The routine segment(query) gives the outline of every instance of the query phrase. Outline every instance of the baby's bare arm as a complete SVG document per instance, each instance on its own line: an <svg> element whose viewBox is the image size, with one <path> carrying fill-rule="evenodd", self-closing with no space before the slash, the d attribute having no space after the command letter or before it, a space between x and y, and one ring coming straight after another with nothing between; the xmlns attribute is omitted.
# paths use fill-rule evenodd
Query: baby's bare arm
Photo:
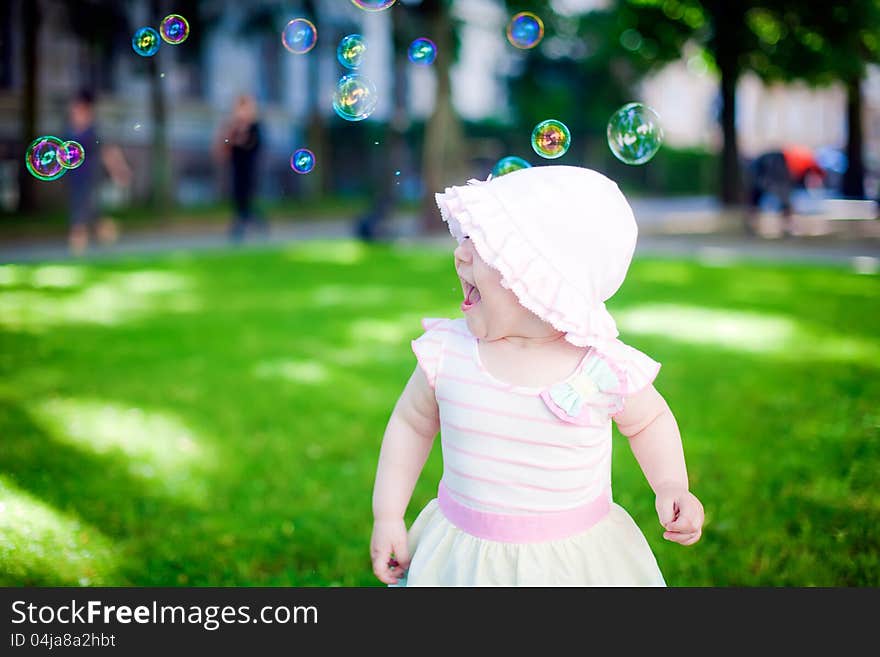
<svg viewBox="0 0 880 657"><path fill-rule="evenodd" d="M626 398L625 409L614 418L622 434L628 437L632 451L652 489L656 493L665 486L674 485L688 489L688 480L680 433L675 419L665 400L652 384L640 391Z"/></svg>
<svg viewBox="0 0 880 657"><path fill-rule="evenodd" d="M660 523L665 529L664 538L685 545L691 545L700 539L704 518L704 511L701 503L689 490L688 477L680 434L676 421L666 401L652 385L626 398L625 409L614 417L622 434L628 437L632 451L656 496L655 505Z"/></svg>
<svg viewBox="0 0 880 657"><path fill-rule="evenodd" d="M439 430L439 411L433 391L420 367L416 367L396 405L386 428L380 452L373 495L373 510L376 520L402 519L420 473L429 454L435 437Z"/></svg>
<svg viewBox="0 0 880 657"><path fill-rule="evenodd" d="M410 558L404 515L419 475L429 454L435 437L439 429L439 412L433 392L421 368L417 365L392 413L385 431L379 458L373 495L374 524L370 544L370 553L375 575L383 582L390 585L399 584L399 577L409 568Z"/></svg>

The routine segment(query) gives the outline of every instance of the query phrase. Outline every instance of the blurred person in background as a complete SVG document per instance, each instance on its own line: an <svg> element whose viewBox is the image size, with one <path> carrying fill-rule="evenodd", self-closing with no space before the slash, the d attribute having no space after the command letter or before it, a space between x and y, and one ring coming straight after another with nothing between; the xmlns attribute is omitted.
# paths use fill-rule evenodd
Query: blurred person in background
<svg viewBox="0 0 880 657"><path fill-rule="evenodd" d="M102 164L115 183L121 187L128 187L132 179L132 173L120 147L102 144L95 123L95 97L90 90L84 89L77 94L69 105L70 138L80 143L87 153L83 165L66 173L69 189L69 219L70 223L69 246L72 252L77 255L83 253L89 245L90 230L94 230L96 239L104 244L114 242L118 236L116 224L110 217L100 217L98 193ZM90 157L96 151L99 158Z"/></svg>
<svg viewBox="0 0 880 657"><path fill-rule="evenodd" d="M789 236L794 234L793 210L791 198L793 190L798 187L815 189L825 185L826 173L811 150L806 147L795 145L781 149L762 153L749 164L747 175L749 182L748 210L745 225L746 231L750 236L758 233L758 216L762 202L767 194L773 195L779 201L783 218L783 233Z"/></svg>
<svg viewBox="0 0 880 657"><path fill-rule="evenodd" d="M229 230L230 239L234 242L241 242L248 227L257 224L264 234L268 232L268 224L263 218L255 215L253 200L256 184L256 177L259 153L261 148L261 129L258 117L258 106L255 98L247 93L237 96L230 121L221 127L215 147L215 153L222 162L230 161L232 193L235 215Z"/></svg>

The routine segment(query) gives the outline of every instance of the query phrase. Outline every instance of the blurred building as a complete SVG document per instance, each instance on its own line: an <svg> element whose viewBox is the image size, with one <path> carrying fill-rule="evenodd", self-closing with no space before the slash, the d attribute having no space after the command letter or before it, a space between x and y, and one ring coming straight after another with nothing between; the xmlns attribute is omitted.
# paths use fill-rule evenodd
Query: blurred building
<svg viewBox="0 0 880 657"><path fill-rule="evenodd" d="M793 142L813 147L843 147L846 139L846 91L840 84L816 88L801 83L764 85L754 74L746 74L740 81L737 92L737 112L740 148L746 156L754 156L764 150ZM642 97L661 114L669 143L674 145L716 147L720 138L717 125L718 79L706 71L700 60L686 58L667 67L643 83ZM880 154L880 67L871 66L863 87L865 101L864 120L867 153Z"/></svg>
<svg viewBox="0 0 880 657"><path fill-rule="evenodd" d="M740 80L737 91L737 115L738 139L741 155L748 160L765 151L792 144L804 145L816 149L831 149L844 152L847 138L846 91L841 83L815 88L799 83L765 85L755 74L747 74ZM683 147L701 147L714 150L720 147L721 135L717 119L719 108L718 79L706 71L699 58L685 58L668 66L642 84L642 99L654 107L661 116L669 145ZM865 163L867 171L867 194L877 196L880 185L880 66L868 66L868 75L863 82L863 122Z"/></svg>
<svg viewBox="0 0 880 657"><path fill-rule="evenodd" d="M344 70L336 61L335 49L341 37L354 31L364 34L370 44L370 54L362 71L387 88L391 78L390 23L388 13L364 13L348 2L325 0L315 2L319 39L314 51L303 57L285 51L280 36L287 21L305 14L305 2L288 2L289 10L270 0L215 0L189 5L206 9L202 16L188 17L199 32L177 47L163 43L154 58L163 92L167 115L167 140L171 149L176 200L184 205L214 201L223 187L225 172L211 161L211 145L221 121L225 119L236 95L247 92L256 95L261 107L265 144L261 182L263 195L272 198L305 183L300 176L291 176L287 163L292 151L305 144L307 126L312 113L328 121L332 115L331 101L334 84ZM0 3L0 202L6 210L16 207L18 169L23 166L22 121L22 93L25 82L23 12L25 3L37 2L39 11L36 137L45 133L64 137L67 101L81 88L88 87L97 92L98 123L102 139L122 145L137 174L131 195L144 199L149 193L149 160L155 124L151 96L151 73L146 61L131 49L131 34L145 24L157 28L162 16L149 16L150 1L108 2L103 4L120 14L118 34L102 43L98 62L88 36L75 31L75 4L58 0L5 0ZM391 115L391 98L381 95L374 119L379 122ZM105 203L128 201L112 196L120 191L106 184ZM48 195L62 194L60 184L40 189Z"/></svg>

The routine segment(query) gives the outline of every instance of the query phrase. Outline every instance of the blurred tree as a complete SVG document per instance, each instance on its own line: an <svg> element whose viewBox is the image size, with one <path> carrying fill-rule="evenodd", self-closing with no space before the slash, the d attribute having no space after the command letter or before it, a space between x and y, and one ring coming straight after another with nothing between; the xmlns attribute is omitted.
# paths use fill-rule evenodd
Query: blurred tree
<svg viewBox="0 0 880 657"><path fill-rule="evenodd" d="M437 45L437 57L433 65L437 81L435 108L427 123L422 158L422 174L423 186L422 215L424 231L439 232L444 229L434 197L435 193L444 189L448 185L459 182L465 169L465 151L464 134L461 120L455 111L452 103L451 68L456 58L457 40L455 32L458 26L451 13L453 0L423 0L417 8L425 23L426 33Z"/></svg>
<svg viewBox="0 0 880 657"><path fill-rule="evenodd" d="M302 0L293 11L289 0L275 0L255 4L248 3L244 8L237 34L244 38L252 38L257 35L266 42L271 42L274 48L266 48L265 52L277 52L284 26L295 17L303 17L320 26L318 42L314 51L305 57L307 69L307 85L309 89L320 89L320 62L331 55L335 58L334 38L328 37L333 27L326 22L318 20L321 8L321 0ZM330 144L326 120L326 108L319 105L319 94L309 94L304 139L314 153L318 163L331 161ZM325 167L316 166L310 174L303 179L306 196L315 197L331 192L332 179L325 174ZM281 56L294 56L281 49Z"/></svg>
<svg viewBox="0 0 880 657"><path fill-rule="evenodd" d="M651 63L651 68L658 67L680 56L686 42L691 41L701 46L714 62L720 76L720 123L722 131L721 178L720 183L721 201L726 205L740 204L743 199L741 168L736 127L736 89L738 81L743 72L754 67L755 60L748 56L760 48L760 40L746 21L747 12L764 3L759 0L618 0L616 8L620 18L619 25L626 29L617 36L625 42L626 33L643 41L645 47L653 43L656 47L642 53Z"/></svg>
<svg viewBox="0 0 880 657"><path fill-rule="evenodd" d="M402 3L391 11L392 30L391 34L393 58L393 112L390 121L382 126L380 134L381 143L384 147L379 163L371 168L371 183L372 195L370 207L355 220L355 231L358 237L369 242L384 235L385 229L384 225L391 216L398 201L399 177L394 173L404 168L407 157L406 131L410 128L410 119L407 111L408 97L407 71L409 66L408 46L413 37L412 33L413 17L407 5Z"/></svg>
<svg viewBox="0 0 880 657"><path fill-rule="evenodd" d="M854 197L864 197L864 150L862 85L868 62L880 63L880 0L855 0L842 4L814 0L797 2L780 0L768 3L767 7L752 9L746 19L761 41L761 48L752 53L754 69L769 77L788 79L795 78L819 85L841 81L847 90L847 134L846 151L849 165L843 179L843 194Z"/></svg>
<svg viewBox="0 0 880 657"><path fill-rule="evenodd" d="M530 50L518 50L512 45L506 46L517 69L511 76L512 120L519 133L528 135L538 122L547 118L558 118L564 121L576 139L584 144L584 159L589 162L601 162L606 158L605 131L609 116L622 104L632 100L632 90L638 79L654 65L655 59L668 60L678 57L685 38L656 41L639 37L632 28L634 17L613 7L566 15L555 13L551 1L507 0L506 5L510 15L523 11L530 11L540 16L545 23L545 38L539 46ZM622 48L621 40L629 46Z"/></svg>
<svg viewBox="0 0 880 657"><path fill-rule="evenodd" d="M36 136L36 127L38 111L38 81L40 66L38 47L41 16L39 3L34 0L22 0L21 5L23 28L22 32L23 48L23 80L21 134L21 153ZM21 166L19 170L19 187L18 212L29 213L35 208L36 182L25 167Z"/></svg>
<svg viewBox="0 0 880 657"><path fill-rule="evenodd" d="M130 36L132 32L125 9L120 2L111 0L68 0L64 3L67 21L71 31L78 39L82 57L78 65L79 86L89 88L97 93L103 90L112 90L114 86L113 71L113 55L128 48L130 53Z"/></svg>
<svg viewBox="0 0 880 657"><path fill-rule="evenodd" d="M319 103L320 94L310 94L309 106L306 129L306 141L315 154L317 162L328 162L332 161L325 109ZM324 173L324 168L317 165L310 175L307 181L310 185L306 187L312 196L319 195L325 195L331 192L332 179ZM310 57L308 61L308 89L320 90L320 63L321 57ZM336 38L331 40L326 39L320 40L317 47L321 49L326 58L335 58L335 45L340 39ZM304 5L305 15L315 22L318 16L318 7L315 0L305 0Z"/></svg>
<svg viewBox="0 0 880 657"><path fill-rule="evenodd" d="M171 162L167 139L168 125L168 106L158 64L157 56L146 58L150 81L150 101L152 132L152 138L150 158L151 166L151 195L150 200L156 211L165 216L173 204ZM166 3L162 0L150 0L149 7L150 24L157 26L160 20L170 12Z"/></svg>
<svg viewBox="0 0 880 657"><path fill-rule="evenodd" d="M815 83L828 82L835 78L845 82L848 93L848 136L847 151L851 162L845 185L848 194L863 195L861 79L865 76L865 62L880 60L880 0L855 0L844 4L813 0L618 0L618 10L641 36L681 47L685 38L701 45L714 61L719 71L722 103L720 120L723 135L721 197L725 204L737 203L742 197L736 130L735 100L737 80L748 69L766 81L802 79ZM667 57L656 57L657 65L667 62Z"/></svg>
<svg viewBox="0 0 880 657"><path fill-rule="evenodd" d="M200 55L205 33L216 18L209 19L202 0L176 0L172 5L166 0L149 0L147 24L157 27L162 18L173 11L187 17L191 30L185 48L171 50L166 46L155 55L138 62L149 77L152 136L150 155L150 201L161 213L169 210L175 198L171 156L167 140L168 122L168 105L160 68L167 65L172 56L195 66ZM67 11L67 21L73 34L79 39L83 56L79 85L99 92L114 90L113 64L115 52L131 55L130 37L133 31L125 3L114 0L67 0L64 4ZM198 93L201 75L190 75L192 91Z"/></svg>

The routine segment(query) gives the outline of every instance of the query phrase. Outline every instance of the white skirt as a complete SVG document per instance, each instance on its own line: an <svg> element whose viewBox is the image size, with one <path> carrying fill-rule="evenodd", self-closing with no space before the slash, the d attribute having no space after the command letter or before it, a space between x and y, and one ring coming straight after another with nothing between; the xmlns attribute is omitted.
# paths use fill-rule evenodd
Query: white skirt
<svg viewBox="0 0 880 657"><path fill-rule="evenodd" d="M607 515L587 530L563 539L531 543L506 543L480 538L467 533L450 523L441 510L435 497L422 509L408 533L408 545L411 557L410 568L397 586L665 586L665 582L652 552L643 534L625 509L613 502Z"/></svg>

